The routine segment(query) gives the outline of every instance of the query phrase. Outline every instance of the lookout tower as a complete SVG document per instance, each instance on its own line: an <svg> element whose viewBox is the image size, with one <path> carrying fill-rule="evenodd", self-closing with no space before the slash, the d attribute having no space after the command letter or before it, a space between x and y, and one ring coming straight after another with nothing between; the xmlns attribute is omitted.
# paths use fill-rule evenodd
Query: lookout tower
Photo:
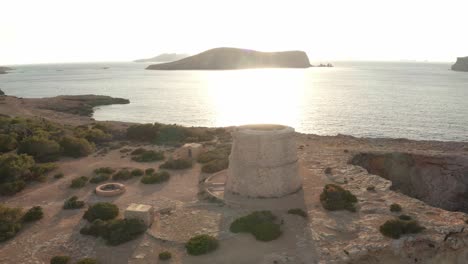
<svg viewBox="0 0 468 264"><path fill-rule="evenodd" d="M229 167L227 173L225 192L249 197L264 198L280 197L294 192L300 189L302 185L298 167L298 161L294 136L294 128L281 125L246 125L238 128L232 133L233 139L232 150L229 159Z"/></svg>

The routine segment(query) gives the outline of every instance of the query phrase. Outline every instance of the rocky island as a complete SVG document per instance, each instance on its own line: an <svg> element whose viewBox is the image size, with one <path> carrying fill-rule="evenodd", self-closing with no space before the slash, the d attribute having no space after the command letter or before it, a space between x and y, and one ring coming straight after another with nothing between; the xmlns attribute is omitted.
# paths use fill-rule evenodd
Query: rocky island
<svg viewBox="0 0 468 264"><path fill-rule="evenodd" d="M450 68L454 71L457 71L468 72L468 56L466 57L458 57L456 63Z"/></svg>
<svg viewBox="0 0 468 264"><path fill-rule="evenodd" d="M0 66L0 74L5 74L9 71L13 70L13 69L8 67Z"/></svg>
<svg viewBox="0 0 468 264"><path fill-rule="evenodd" d="M253 50L233 48L226 48L216 48L205 51L196 55L172 62L150 65L145 69L152 70L227 70L238 69L261 68L306 68L311 67L308 56L305 52L301 51L266 52L262 52Z"/></svg>
<svg viewBox="0 0 468 264"><path fill-rule="evenodd" d="M151 58L144 59L140 59L133 61L136 62L167 62L179 60L185 58L189 56L188 54L169 53L168 53L163 53L159 55Z"/></svg>

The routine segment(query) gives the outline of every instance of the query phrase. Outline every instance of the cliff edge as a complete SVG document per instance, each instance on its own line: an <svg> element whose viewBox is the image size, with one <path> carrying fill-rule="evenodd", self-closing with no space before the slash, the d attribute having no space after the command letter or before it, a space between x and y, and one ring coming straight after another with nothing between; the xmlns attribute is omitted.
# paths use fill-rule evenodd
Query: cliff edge
<svg viewBox="0 0 468 264"><path fill-rule="evenodd" d="M302 51L267 52L263 52L252 50L233 48L215 48L203 52L177 61L166 63L149 65L146 69L153 70L225 70L238 69L261 68L307 68L311 66L307 54Z"/></svg>
<svg viewBox="0 0 468 264"><path fill-rule="evenodd" d="M450 68L454 71L459 71L468 72L468 56L466 57L458 57L456 63Z"/></svg>

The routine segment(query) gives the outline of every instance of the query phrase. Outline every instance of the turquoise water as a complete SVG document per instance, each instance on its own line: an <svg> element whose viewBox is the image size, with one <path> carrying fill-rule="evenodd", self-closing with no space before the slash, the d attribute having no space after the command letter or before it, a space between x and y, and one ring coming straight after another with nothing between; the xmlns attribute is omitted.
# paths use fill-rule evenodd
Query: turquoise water
<svg viewBox="0 0 468 264"><path fill-rule="evenodd" d="M143 70L148 64L126 63L59 64L15 66L16 71L0 76L0 88L8 94L23 97L44 97L73 94L100 94L131 99L131 104L99 107L93 117L98 120L175 123L192 126L224 126L251 123L279 123L294 126L297 131L325 135L346 134L365 137L390 137L416 139L468 141L468 73L452 72L448 63L334 62L335 68L283 69L267 69L224 71L153 71Z"/></svg>

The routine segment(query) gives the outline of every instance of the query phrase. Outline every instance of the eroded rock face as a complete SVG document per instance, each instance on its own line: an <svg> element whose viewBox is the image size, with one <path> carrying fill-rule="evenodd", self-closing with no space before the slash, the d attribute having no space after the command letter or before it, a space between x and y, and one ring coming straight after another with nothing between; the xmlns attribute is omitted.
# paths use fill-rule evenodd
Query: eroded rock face
<svg viewBox="0 0 468 264"><path fill-rule="evenodd" d="M468 72L468 57L458 57L456 63L450 68L454 71L461 71Z"/></svg>
<svg viewBox="0 0 468 264"><path fill-rule="evenodd" d="M253 125L241 127L233 133L233 142L231 154L229 160L229 165L226 183L226 191L244 196L257 198L280 197L297 191L301 186L302 181L299 175L297 154L293 128L278 125L258 126Z"/></svg>
<svg viewBox="0 0 468 264"><path fill-rule="evenodd" d="M384 154L372 153L362 153L353 157L351 164L360 166L366 169L369 173L378 175L393 182L391 189L420 200L432 206L441 208L451 211L459 211L468 212L468 160L462 157L436 156L427 156L404 153L388 153Z"/></svg>
<svg viewBox="0 0 468 264"><path fill-rule="evenodd" d="M237 69L260 68L307 68L311 66L307 55L304 51L265 52L234 48L216 48L177 61L166 63L149 65L146 69L153 70L222 70Z"/></svg>

